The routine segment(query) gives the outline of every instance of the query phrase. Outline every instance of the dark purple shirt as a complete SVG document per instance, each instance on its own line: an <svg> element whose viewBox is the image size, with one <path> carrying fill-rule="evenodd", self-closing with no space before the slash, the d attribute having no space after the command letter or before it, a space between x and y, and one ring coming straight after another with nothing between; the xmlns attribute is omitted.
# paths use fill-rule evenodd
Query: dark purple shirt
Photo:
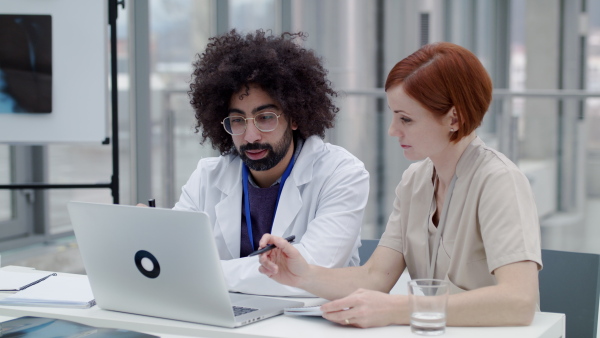
<svg viewBox="0 0 600 338"><path fill-rule="evenodd" d="M280 184L278 183L266 188L261 188L257 187L252 184L248 184L248 188L250 207L250 215L252 222L252 231L253 235L254 249L258 249L260 240L263 234L271 232L275 209L276 202ZM245 257L249 254L254 251L249 240L245 213L244 198L242 198L242 211L241 234L240 257Z"/></svg>

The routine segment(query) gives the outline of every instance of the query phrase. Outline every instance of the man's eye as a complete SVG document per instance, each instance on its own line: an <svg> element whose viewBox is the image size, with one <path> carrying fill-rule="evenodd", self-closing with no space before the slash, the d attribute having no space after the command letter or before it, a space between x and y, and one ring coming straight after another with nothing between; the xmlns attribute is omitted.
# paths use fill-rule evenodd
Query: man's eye
<svg viewBox="0 0 600 338"><path fill-rule="evenodd" d="M262 115L257 118L258 119L262 121L266 121L270 120L274 118L274 116L270 114L266 115Z"/></svg>
<svg viewBox="0 0 600 338"><path fill-rule="evenodd" d="M235 124L244 123L244 119L242 118L231 118L230 116L230 123Z"/></svg>

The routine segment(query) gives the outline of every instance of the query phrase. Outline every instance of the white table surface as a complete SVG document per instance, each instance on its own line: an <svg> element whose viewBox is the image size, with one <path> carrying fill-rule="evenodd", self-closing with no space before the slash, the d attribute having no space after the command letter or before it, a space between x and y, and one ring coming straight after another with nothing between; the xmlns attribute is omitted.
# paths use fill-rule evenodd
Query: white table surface
<svg viewBox="0 0 600 338"><path fill-rule="evenodd" d="M138 331L165 337L285 337L295 338L368 337L384 338L389 337L417 337L408 326L391 326L379 328L362 329L338 325L319 317L278 316L238 328L232 329L172 320L104 310L96 306L89 309L79 309L40 307L0 306L0 322L22 316L35 316L55 318L73 321L92 326L116 328ZM447 327L444 337L484 337L488 338L501 337L534 337L553 338L564 337L565 325L565 314L545 313L541 312L535 314L534 321L530 326L522 327ZM4 267L3 269L15 271L27 271L27 268L13 267ZM9 294L0 292L0 299Z"/></svg>

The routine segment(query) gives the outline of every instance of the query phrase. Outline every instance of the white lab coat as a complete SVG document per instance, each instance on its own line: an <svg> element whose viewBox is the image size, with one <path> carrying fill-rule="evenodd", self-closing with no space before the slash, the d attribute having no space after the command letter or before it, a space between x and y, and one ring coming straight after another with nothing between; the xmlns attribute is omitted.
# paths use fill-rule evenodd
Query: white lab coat
<svg viewBox="0 0 600 338"><path fill-rule="evenodd" d="M290 175L285 183L271 233L283 237L295 235L294 245L309 263L331 268L359 265L358 248L360 244L360 232L362 220L369 193L369 175L363 163L343 148L323 142L319 137L313 136L306 139ZM243 192L241 174L242 162L238 156L228 155L200 160L196 169L182 189L182 194L174 209L207 212L213 225L213 232L226 280L231 291L265 295L290 296L313 296L303 290L279 284L258 271L258 256L240 258L242 199Z"/></svg>

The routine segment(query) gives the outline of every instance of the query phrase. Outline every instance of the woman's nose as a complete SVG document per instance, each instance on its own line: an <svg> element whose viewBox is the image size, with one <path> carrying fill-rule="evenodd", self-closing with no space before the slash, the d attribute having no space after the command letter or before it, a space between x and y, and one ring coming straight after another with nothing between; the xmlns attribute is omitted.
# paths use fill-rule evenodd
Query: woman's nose
<svg viewBox="0 0 600 338"><path fill-rule="evenodd" d="M401 136L399 134L399 129L397 125L397 124L392 121L390 124L388 131L388 135L390 136L397 137Z"/></svg>

